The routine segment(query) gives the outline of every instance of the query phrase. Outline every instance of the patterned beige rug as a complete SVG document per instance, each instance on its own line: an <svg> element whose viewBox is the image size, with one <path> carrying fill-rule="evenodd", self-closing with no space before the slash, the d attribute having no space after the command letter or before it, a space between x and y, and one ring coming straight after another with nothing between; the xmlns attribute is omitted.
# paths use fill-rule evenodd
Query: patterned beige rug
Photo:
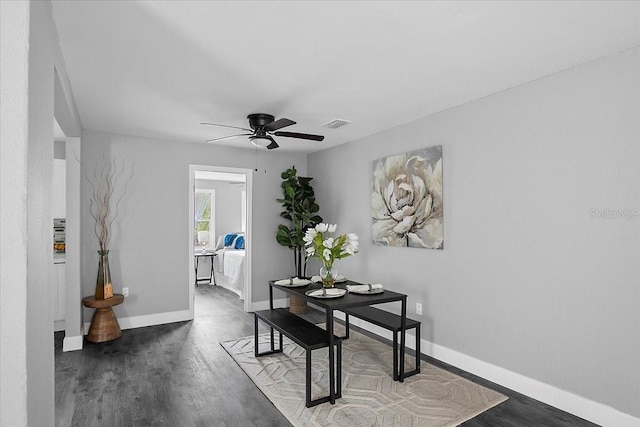
<svg viewBox="0 0 640 427"><path fill-rule="evenodd" d="M294 426L455 426L506 400L505 396L422 361L421 373L408 378L402 383L392 380L392 347L352 330L349 339L343 342L342 398L336 400L336 404L325 403L311 408L305 408L305 351L285 337L284 352L255 358L253 337L247 337L221 343L225 349L259 388ZM312 398L328 395L328 349L314 350L312 355L313 375ZM260 348L265 351L269 345L268 334L262 334L260 338ZM407 368L412 368L414 359L411 355L407 361Z"/></svg>

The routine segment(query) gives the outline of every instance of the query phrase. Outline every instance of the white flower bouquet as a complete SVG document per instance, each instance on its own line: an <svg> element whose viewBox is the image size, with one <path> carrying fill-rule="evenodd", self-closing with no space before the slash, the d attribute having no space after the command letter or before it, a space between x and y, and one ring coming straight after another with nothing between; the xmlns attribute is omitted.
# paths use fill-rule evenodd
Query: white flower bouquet
<svg viewBox="0 0 640 427"><path fill-rule="evenodd" d="M354 233L343 234L336 237L332 237L337 228L336 224L319 223L313 228L308 228L303 239L306 247L306 254L307 258L315 257L321 259L324 269L324 273L321 269L321 277L325 286L332 286L335 280L336 273L333 266L335 260L345 258L358 252L359 243L358 236Z"/></svg>

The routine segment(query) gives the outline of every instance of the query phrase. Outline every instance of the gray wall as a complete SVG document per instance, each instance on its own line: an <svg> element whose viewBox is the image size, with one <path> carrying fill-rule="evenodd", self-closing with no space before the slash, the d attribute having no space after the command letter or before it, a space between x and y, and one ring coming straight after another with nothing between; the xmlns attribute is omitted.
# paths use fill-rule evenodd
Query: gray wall
<svg viewBox="0 0 640 427"><path fill-rule="evenodd" d="M140 316L188 309L189 246L192 242L188 224L189 164L247 168L253 168L255 164L255 150L217 147L202 143L174 142L86 131L83 136L83 168L91 169L103 158L126 159L127 164L134 166L134 174L121 205L121 214L114 224L110 258L111 272L115 292L126 286L131 294L125 303L115 308L117 316ZM280 172L295 164L303 173L306 169L305 155L275 151L259 151L259 171L255 172L253 188L253 285L253 301L262 301L268 298L268 280L290 274L290 251L278 245L274 238L279 222L280 205L274 200L280 196ZM82 245L85 255L82 269L84 294L89 295L94 292L97 269L97 242L92 230L93 224L88 212L90 195L88 185L83 181L82 197L83 221ZM85 310L85 321L92 312Z"/></svg>
<svg viewBox="0 0 640 427"><path fill-rule="evenodd" d="M423 339L593 400L638 417L640 389L640 220L637 213L640 209L640 47L526 84L345 145L308 156L308 165L325 220L339 225L338 231L359 233L362 248L356 256L340 261L340 272L365 282L379 281L409 295L409 313L424 322ZM445 250L432 250L372 246L370 229L370 167L374 159L434 145L443 145ZM591 210L635 209L635 219L593 219ZM415 302L424 303L424 316L415 315Z"/></svg>
<svg viewBox="0 0 640 427"><path fill-rule="evenodd" d="M196 189L211 189L215 190L215 235L211 236L211 247L216 244L218 235L227 233L240 231L242 223L242 207L241 202L243 186L220 181L204 180L196 180Z"/></svg>

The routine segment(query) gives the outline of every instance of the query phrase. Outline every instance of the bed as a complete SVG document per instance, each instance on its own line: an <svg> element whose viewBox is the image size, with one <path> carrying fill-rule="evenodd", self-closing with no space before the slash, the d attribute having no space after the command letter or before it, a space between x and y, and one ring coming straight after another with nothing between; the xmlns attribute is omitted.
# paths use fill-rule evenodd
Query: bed
<svg viewBox="0 0 640 427"><path fill-rule="evenodd" d="M217 284L226 288L239 295L240 299L244 299L244 282L245 254L244 243L236 245L234 240L234 242L221 248L216 250L216 254L214 266L214 271L216 275Z"/></svg>

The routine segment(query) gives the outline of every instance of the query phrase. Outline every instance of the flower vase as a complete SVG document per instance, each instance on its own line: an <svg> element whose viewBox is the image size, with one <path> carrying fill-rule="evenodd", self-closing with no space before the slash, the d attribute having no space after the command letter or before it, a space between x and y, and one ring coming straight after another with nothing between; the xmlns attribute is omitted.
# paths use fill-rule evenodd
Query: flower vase
<svg viewBox="0 0 640 427"><path fill-rule="evenodd" d="M99 257L99 263L98 274L95 293L95 299L100 300L108 299L113 297L113 289L110 275L109 260L108 255L110 251L106 250L104 251L98 251Z"/></svg>
<svg viewBox="0 0 640 427"><path fill-rule="evenodd" d="M324 288L333 288L335 284L335 279L337 276L337 269L333 266L327 266L323 265L320 269L320 276Z"/></svg>

